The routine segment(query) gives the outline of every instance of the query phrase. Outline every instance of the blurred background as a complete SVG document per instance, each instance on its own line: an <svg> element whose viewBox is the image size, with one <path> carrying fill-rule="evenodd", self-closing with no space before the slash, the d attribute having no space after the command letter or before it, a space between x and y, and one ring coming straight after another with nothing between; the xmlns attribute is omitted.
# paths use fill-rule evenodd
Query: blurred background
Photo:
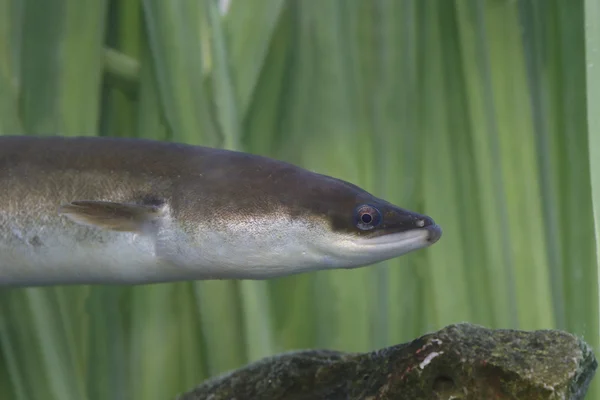
<svg viewBox="0 0 600 400"><path fill-rule="evenodd" d="M324 348L346 351L367 351L410 340L451 323L467 321L493 328L564 329L583 337L600 356L598 273L593 205L600 206L600 121L594 113L600 111L600 7L595 0L229 0L0 0L0 134L85 135L140 137L236 149L277 158L352 182L398 205L432 216L445 230L441 241L431 247L376 266L348 271L322 271L268 281L190 282L130 287L82 286L0 290L0 399L92 400L99 399L168 400L210 377L268 355L293 349ZM587 398L600 399L598 377Z"/></svg>

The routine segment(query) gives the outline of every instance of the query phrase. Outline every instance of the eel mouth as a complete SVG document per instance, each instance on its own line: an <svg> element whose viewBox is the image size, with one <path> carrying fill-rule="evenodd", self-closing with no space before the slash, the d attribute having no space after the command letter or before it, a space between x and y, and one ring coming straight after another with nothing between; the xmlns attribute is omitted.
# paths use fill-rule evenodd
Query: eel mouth
<svg viewBox="0 0 600 400"><path fill-rule="evenodd" d="M413 229L406 231L399 231L382 233L376 236L362 238L356 241L359 246L378 248L401 249L406 247L409 248L417 248L426 247L438 240L440 233L438 230L432 229L428 226L428 227Z"/></svg>
<svg viewBox="0 0 600 400"><path fill-rule="evenodd" d="M442 235L442 229L436 224L432 224L424 227L401 231L386 232L375 236L365 237L344 238L339 241L336 252L332 253L330 248L320 249L325 254L321 262L329 267L335 267L354 268L372 264L394 258L410 252L429 247L438 241Z"/></svg>
<svg viewBox="0 0 600 400"><path fill-rule="evenodd" d="M426 247L435 243L442 237L442 229L438 224L431 222L431 223L423 227L406 230L391 230L378 232L369 237L365 237L360 243L366 245L400 245L405 242L407 243L423 242L422 247Z"/></svg>
<svg viewBox="0 0 600 400"><path fill-rule="evenodd" d="M432 244L436 243L441 237L442 235L442 230L440 226L436 224L434 224L426 227L425 229L428 231L429 235L427 240Z"/></svg>

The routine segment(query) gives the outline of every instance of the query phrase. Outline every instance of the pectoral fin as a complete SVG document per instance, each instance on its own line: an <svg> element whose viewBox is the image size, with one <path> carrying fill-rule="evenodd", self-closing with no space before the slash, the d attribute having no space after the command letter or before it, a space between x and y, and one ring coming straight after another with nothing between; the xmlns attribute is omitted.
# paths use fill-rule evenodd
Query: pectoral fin
<svg viewBox="0 0 600 400"><path fill-rule="evenodd" d="M124 232L141 232L145 230L149 224L161 218L163 213L160 207L149 205L144 205L97 201L75 201L68 204L62 205L59 209L59 213L80 224L87 225L103 229Z"/></svg>

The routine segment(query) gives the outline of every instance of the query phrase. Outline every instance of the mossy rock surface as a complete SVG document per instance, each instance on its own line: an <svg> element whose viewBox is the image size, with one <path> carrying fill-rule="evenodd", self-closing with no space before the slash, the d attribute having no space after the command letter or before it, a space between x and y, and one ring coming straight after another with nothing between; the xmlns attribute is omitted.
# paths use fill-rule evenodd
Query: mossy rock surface
<svg viewBox="0 0 600 400"><path fill-rule="evenodd" d="M597 368L597 360L588 345L576 336L557 330L522 331L516 330L493 330L466 323L448 326L437 332L425 335L409 343L393 346L369 353L347 353L325 350L296 351L267 358L205 382L196 388L178 397L178 400L243 400L247 399L282 400L374 400L393 399L397 400L444 399L450 400L491 399L539 400L544 399L583 399Z"/></svg>

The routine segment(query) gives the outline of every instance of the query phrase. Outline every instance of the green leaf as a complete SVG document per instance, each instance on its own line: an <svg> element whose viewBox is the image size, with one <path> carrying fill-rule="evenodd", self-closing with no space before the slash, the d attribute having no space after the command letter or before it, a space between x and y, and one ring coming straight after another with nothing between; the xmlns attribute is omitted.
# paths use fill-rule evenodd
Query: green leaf
<svg viewBox="0 0 600 400"><path fill-rule="evenodd" d="M18 113L18 96L19 80L20 76L19 71L19 62L20 34L19 30L22 14L22 3L15 3L9 0L0 0L0 37L4 38L0 43L0 94L0 134L21 134L24 130L21 120Z"/></svg>
<svg viewBox="0 0 600 400"><path fill-rule="evenodd" d="M24 126L29 133L37 134L94 135L97 130L100 86L103 67L102 58L106 8L107 4L105 0L51 0L40 3L30 0L24 2L22 50L21 49L21 103ZM75 108L79 112L71 112Z"/></svg>
<svg viewBox="0 0 600 400"><path fill-rule="evenodd" d="M600 4L592 0L585 0L584 4L585 28L585 61L587 112L587 118L589 149L589 164L591 179L592 202L594 211L595 241L596 260L583 264L578 269L581 285L577 285L579 295L588 297L581 310L573 309L575 311L579 311L577 315L578 331L583 333L594 349L596 356L600 353L600 307L598 299L600 295L600 115L598 111L600 105ZM590 387L590 398L600 397L600 385L597 378ZM578 235L579 240L585 240L582 235Z"/></svg>
<svg viewBox="0 0 600 400"><path fill-rule="evenodd" d="M43 134L54 133L62 131L63 125L60 120L60 106L59 101L61 88L59 74L66 57L59 57L61 40L65 29L66 9L66 2L59 0L52 0L41 2L26 0L23 6L22 40L19 54L21 61L20 65L21 69L20 104L24 127L29 134Z"/></svg>
<svg viewBox="0 0 600 400"><path fill-rule="evenodd" d="M279 20L281 11L285 4L285 0L253 0L252 2L244 1L233 1L224 21L224 35L229 48L232 79L236 89L236 101L238 105L240 116L245 116L247 110L256 89L258 89L257 82L261 71L264 65L267 52L271 41L276 37L273 33Z"/></svg>
<svg viewBox="0 0 600 400"><path fill-rule="evenodd" d="M189 143L217 143L218 137L210 114L203 84L204 65L202 59L202 47L200 29L203 20L200 2L191 2L179 1L167 2L160 0L143 0L145 23L153 61L162 107L174 140Z"/></svg>

